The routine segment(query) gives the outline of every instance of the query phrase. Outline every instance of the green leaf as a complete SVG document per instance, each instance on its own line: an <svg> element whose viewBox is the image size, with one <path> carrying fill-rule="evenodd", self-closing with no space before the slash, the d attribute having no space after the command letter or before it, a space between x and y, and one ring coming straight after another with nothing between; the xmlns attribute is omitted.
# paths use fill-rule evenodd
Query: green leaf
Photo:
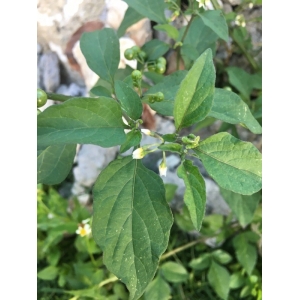
<svg viewBox="0 0 300 300"><path fill-rule="evenodd" d="M261 197L260 193L256 193L248 196L235 193L231 191L227 190L221 188L220 190L223 197L225 201L226 201L230 208L236 216L242 226L242 227L246 227L249 223L250 224L253 219L257 206L261 198Z"/></svg>
<svg viewBox="0 0 300 300"><path fill-rule="evenodd" d="M227 270L227 269L212 261L211 265L208 272L208 280L210 284L214 289L220 298L226 300L228 296L229 291L230 275Z"/></svg>
<svg viewBox="0 0 300 300"><path fill-rule="evenodd" d="M164 100L161 102L149 103L148 101L147 103L152 109L165 116L173 116L174 104L174 100L177 92L179 88L180 84L187 74L189 72L181 70L183 71L177 71L171 74L172 75L165 76L161 82L152 87L148 89L145 95L150 94L154 94L158 92L162 92L164 95Z"/></svg>
<svg viewBox="0 0 300 300"><path fill-rule="evenodd" d="M251 131L256 134L262 134L262 129L260 125L254 117L251 112L247 104L236 94L230 91L222 89L216 88L215 91L213 105L211 110L208 115L215 118L231 124L237 124L242 123Z"/></svg>
<svg viewBox="0 0 300 300"><path fill-rule="evenodd" d="M142 103L139 96L138 95L131 87L124 82L120 81L116 81L115 84L115 90L117 98L120 102L122 107L128 116L134 120L136 120L140 118L142 114L143 108Z"/></svg>
<svg viewBox="0 0 300 300"><path fill-rule="evenodd" d="M114 75L118 67L120 59L120 53L119 40L114 30L110 28L104 28L104 29L91 32L87 32L83 33L80 39L80 47L83 54L90 69L93 71L103 79L113 84L114 79Z"/></svg>
<svg viewBox="0 0 300 300"><path fill-rule="evenodd" d="M166 193L165 192L167 202L169 203L170 202L174 199L175 194L178 187L177 185L173 184L164 184Z"/></svg>
<svg viewBox="0 0 300 300"><path fill-rule="evenodd" d="M191 219L188 209L186 206L187 205L184 205L181 213L177 213L174 215L175 221L178 227L183 231L187 232L192 231L194 230L194 226Z"/></svg>
<svg viewBox="0 0 300 300"><path fill-rule="evenodd" d="M244 298L250 295L251 293L251 287L247 285L248 286L246 286L241 290L240 294L240 298Z"/></svg>
<svg viewBox="0 0 300 300"><path fill-rule="evenodd" d="M184 195L184 201L189 210L190 216L194 226L199 231L200 231L203 218L204 218L206 205L206 191L205 182L197 167L193 165L192 161L186 160L177 168L177 176L183 179L186 187Z"/></svg>
<svg viewBox="0 0 300 300"><path fill-rule="evenodd" d="M43 150L39 151L37 159L37 182L49 185L53 185L61 183L65 179L69 173L73 165L74 159L76 152L76 144L70 144L66 145L56 145L50 146Z"/></svg>
<svg viewBox="0 0 300 300"><path fill-rule="evenodd" d="M207 253L206 253L197 258L192 260L189 264L190 267L195 270L199 270L201 271L207 269L210 265L212 260L211 259L211 254Z"/></svg>
<svg viewBox="0 0 300 300"><path fill-rule="evenodd" d="M145 17L149 18L149 19L158 23L163 23L161 24L167 23L166 16L165 18L164 11L165 9L164 0L124 0L129 6L133 8L139 13Z"/></svg>
<svg viewBox="0 0 300 300"><path fill-rule="evenodd" d="M58 268L54 266L49 266L45 268L37 273L37 277L43 280L52 280L56 278L58 274Z"/></svg>
<svg viewBox="0 0 300 300"><path fill-rule="evenodd" d="M169 24L161 24L163 25L158 25L154 26L154 30L155 28L156 30L166 32L169 37L175 40L177 40L179 33L177 29L173 26Z"/></svg>
<svg viewBox="0 0 300 300"><path fill-rule="evenodd" d="M144 72L143 75L147 78L151 80L153 84L157 84L161 82L165 77L164 75L153 72Z"/></svg>
<svg viewBox="0 0 300 300"><path fill-rule="evenodd" d="M232 259L231 255L230 255L226 252L220 249L216 250L212 252L212 257L218 262L222 264L226 264L230 262Z"/></svg>
<svg viewBox="0 0 300 300"><path fill-rule="evenodd" d="M204 24L210 28L222 39L226 42L228 41L228 27L224 16L222 11L220 10L207 10L199 14L202 19Z"/></svg>
<svg viewBox="0 0 300 300"><path fill-rule="evenodd" d="M165 279L170 282L174 283L185 282L188 278L188 273L185 268L181 265L177 263L173 262L165 262L160 268Z"/></svg>
<svg viewBox="0 0 300 300"><path fill-rule="evenodd" d="M204 119L208 114L211 109L213 103L215 79L215 70L212 58L212 53L210 49L207 49L196 61L181 83L175 98L174 109L175 124L177 131L183 128L191 125Z"/></svg>
<svg viewBox="0 0 300 300"><path fill-rule="evenodd" d="M234 245L237 258L240 263L244 268L249 276L251 275L256 263L257 259L257 250L255 246L249 243L246 235L244 234L239 234L239 235L235 237L233 241L233 245Z"/></svg>
<svg viewBox="0 0 300 300"><path fill-rule="evenodd" d="M192 22L189 28L185 38L184 40L184 44L188 44L194 47L198 51L198 55L201 55L206 49L210 48L215 52L216 45L216 41L217 41L219 37L218 36L212 29L204 24L203 20L199 17L195 17Z"/></svg>
<svg viewBox="0 0 300 300"><path fill-rule="evenodd" d="M197 50L194 46L187 44L184 43L182 47L180 49L180 53L184 62L185 67L186 69L190 69L199 56L199 54Z"/></svg>
<svg viewBox="0 0 300 300"><path fill-rule="evenodd" d="M238 193L245 195L249 195L259 191L262 187L262 156L258 149L251 143L242 141L225 132L221 132L210 137L201 142L200 143L199 147L193 149L194 151L201 160L209 175L223 188Z"/></svg>
<svg viewBox="0 0 300 300"><path fill-rule="evenodd" d="M237 289L244 285L245 284L245 280L243 276L239 273L233 273L232 275L231 273L230 280L230 289Z"/></svg>
<svg viewBox="0 0 300 300"><path fill-rule="evenodd" d="M252 79L252 75L248 73L242 69L237 67L227 67L226 70L228 74L229 78L229 82L247 99L251 98L250 97L251 92L253 89Z"/></svg>
<svg viewBox="0 0 300 300"><path fill-rule="evenodd" d="M93 189L94 202L93 207L94 214L92 228L93 236L97 244L103 249L104 255L103 261L107 268L125 283L130 292L130 299L138 299L143 293L149 283L153 278L157 268L160 256L166 249L173 220L171 212L165 197L165 189L161 178L155 173L144 167L140 160L133 160L130 156L111 162L100 174Z"/></svg>
<svg viewBox="0 0 300 300"><path fill-rule="evenodd" d="M119 38L123 36L126 32L127 29L132 25L144 18L144 16L139 13L134 9L132 7L128 7L126 11L123 19L117 31L117 34Z"/></svg>
<svg viewBox="0 0 300 300"><path fill-rule="evenodd" d="M144 299L147 300L152 300L157 299L162 300L166 300L170 299L171 290L169 285L162 277L158 275L154 280L150 283L145 292Z"/></svg>
<svg viewBox="0 0 300 300"><path fill-rule="evenodd" d="M168 44L157 39L153 39L146 43L145 43L141 49L145 52L146 52L148 58L146 59L149 61L155 60L162 56L169 50L169 46Z"/></svg>
<svg viewBox="0 0 300 300"><path fill-rule="evenodd" d="M116 81L117 80L124 81L125 78L129 76L131 77L131 73L132 73L134 69L127 65L126 66L125 68L121 68L117 70L114 76L114 80Z"/></svg>
<svg viewBox="0 0 300 300"><path fill-rule="evenodd" d="M91 89L90 92L92 94L91 96L95 95L96 96L101 97L105 96L103 97L111 97L111 92L107 89L105 87L98 85L100 86L96 86Z"/></svg>
<svg viewBox="0 0 300 300"><path fill-rule="evenodd" d="M120 149L120 153L123 153L128 150L132 147L137 146L140 142L142 138L142 135L140 131L138 130L133 130L126 134L126 141L121 145Z"/></svg>
<svg viewBox="0 0 300 300"><path fill-rule="evenodd" d="M61 104L48 107L46 110L37 116L37 123L38 143L39 147L46 147L50 145L75 144L92 144L99 145L103 147L109 147L121 144L125 141L124 125L122 121L122 113L120 105L114 100L106 97L98 98L73 98Z"/></svg>

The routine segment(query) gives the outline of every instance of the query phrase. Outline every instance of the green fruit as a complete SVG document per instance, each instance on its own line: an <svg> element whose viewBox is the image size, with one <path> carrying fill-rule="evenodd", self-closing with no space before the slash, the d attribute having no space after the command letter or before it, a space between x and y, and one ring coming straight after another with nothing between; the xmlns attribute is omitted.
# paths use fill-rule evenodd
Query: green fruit
<svg viewBox="0 0 300 300"><path fill-rule="evenodd" d="M47 94L41 89L37 89L37 107L41 107L45 105L47 101Z"/></svg>
<svg viewBox="0 0 300 300"><path fill-rule="evenodd" d="M138 53L138 57L143 61L145 61L147 58L147 54L143 51L142 51Z"/></svg>
<svg viewBox="0 0 300 300"><path fill-rule="evenodd" d="M134 81L141 80L142 78L142 73L138 70L134 70L131 75L131 76L133 80Z"/></svg>
<svg viewBox="0 0 300 300"><path fill-rule="evenodd" d="M157 60L158 65L159 63L162 64L166 65L166 61L167 62L165 58L163 57L159 57Z"/></svg>
<svg viewBox="0 0 300 300"><path fill-rule="evenodd" d="M156 64L150 63L152 64L148 64L147 67L148 71L151 72L156 72Z"/></svg>
<svg viewBox="0 0 300 300"><path fill-rule="evenodd" d="M156 65L156 70L155 68L156 73L160 74L164 74L166 70L166 65L159 63L157 64Z"/></svg>
<svg viewBox="0 0 300 300"><path fill-rule="evenodd" d="M131 48L135 55L136 55L141 51L140 47L136 46L135 46L131 47Z"/></svg>
<svg viewBox="0 0 300 300"><path fill-rule="evenodd" d="M126 49L124 53L124 57L128 60L132 60L134 57L134 52L133 50L129 48L130 49Z"/></svg>
<svg viewBox="0 0 300 300"><path fill-rule="evenodd" d="M163 101L164 99L164 94L162 92L158 92L156 95L156 101L159 102Z"/></svg>

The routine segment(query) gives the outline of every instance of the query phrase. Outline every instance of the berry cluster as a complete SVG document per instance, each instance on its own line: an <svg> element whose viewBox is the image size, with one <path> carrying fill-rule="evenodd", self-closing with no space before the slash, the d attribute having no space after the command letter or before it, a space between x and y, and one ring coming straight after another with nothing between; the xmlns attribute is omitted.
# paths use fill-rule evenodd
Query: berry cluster
<svg viewBox="0 0 300 300"><path fill-rule="evenodd" d="M150 62L147 64L147 68L149 72L155 72L159 74L164 74L166 70L166 59L163 57L159 57L156 61L152 62Z"/></svg>

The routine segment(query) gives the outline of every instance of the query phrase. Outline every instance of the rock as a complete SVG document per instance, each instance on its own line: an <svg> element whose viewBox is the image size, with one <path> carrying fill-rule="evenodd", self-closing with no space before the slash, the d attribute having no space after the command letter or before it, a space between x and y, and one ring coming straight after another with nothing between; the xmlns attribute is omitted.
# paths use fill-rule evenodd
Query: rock
<svg viewBox="0 0 300 300"><path fill-rule="evenodd" d="M60 81L60 75L59 60L57 54L51 51L47 51L47 52L41 55L38 66L39 70L40 79L39 81L41 88L45 90L47 92L55 92L55 90L59 87Z"/></svg>
<svg viewBox="0 0 300 300"><path fill-rule="evenodd" d="M37 53L38 55L42 53L42 49L43 50L41 45L38 43L37 44Z"/></svg>
<svg viewBox="0 0 300 300"><path fill-rule="evenodd" d="M84 96L82 97L86 96L86 89L85 87L81 87L78 85L74 83L71 83L69 86L65 85L60 85L60 86L56 91L57 94L61 94L71 96L77 97Z"/></svg>

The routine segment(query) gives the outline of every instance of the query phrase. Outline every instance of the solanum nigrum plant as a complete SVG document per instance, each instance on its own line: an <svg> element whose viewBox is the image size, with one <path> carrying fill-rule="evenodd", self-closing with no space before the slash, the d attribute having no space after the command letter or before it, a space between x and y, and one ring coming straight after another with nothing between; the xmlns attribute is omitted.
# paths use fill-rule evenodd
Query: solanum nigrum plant
<svg viewBox="0 0 300 300"><path fill-rule="evenodd" d="M97 84L92 88L90 97L72 97L38 91L38 107L42 106L47 98L63 102L58 105L52 105L37 115L38 183L53 185L62 182L72 168L77 144L92 144L104 147L120 146L121 154L133 148L133 154L113 160L100 174L93 187L93 213L92 230L93 238L103 251L103 259L105 266L126 285L130 293L130 299L139 299L155 275L160 258L167 248L173 217L165 196L165 188L160 176L166 176L167 168L165 152L175 152L180 156L181 163L177 170L178 177L182 178L186 186L184 201L196 230L200 231L206 205L206 193L205 182L198 168L191 162L191 157L195 157L201 161L209 174L223 189L243 195L251 195L262 189L261 154L253 144L239 140L227 132L217 133L203 140L194 134L182 135L182 130L193 125L209 116L231 124L241 124L257 135L261 132L261 127L246 104L236 93L215 87L216 73L213 60L216 39L228 40L228 28L222 12L217 10L205 10L202 1L190 1L190 5L183 14L176 1L150 0L126 0L129 6L118 32L109 28L82 34L80 46L88 65L100 78ZM155 29L165 31L173 40L173 46L159 40L153 39L140 48L136 46L125 51L125 57L130 60L137 59L137 69L118 69L120 58L119 38L127 27L145 16L156 22ZM165 134L142 128L143 103L147 104L160 115L173 117L176 131ZM176 51L178 62L182 57L186 70L179 70L167 76L162 76L166 69L166 61L163 55L172 47ZM163 158L159 168L160 175L146 168L141 161L144 156L154 151L160 151ZM178 30L169 23L181 13L189 20L187 25ZM141 146L142 133L158 138L158 143ZM167 20L164 13L166 7L173 11L171 19ZM223 268L213 263L213 271ZM156 83L150 87L146 78ZM203 32L210 33L208 40Z"/></svg>

